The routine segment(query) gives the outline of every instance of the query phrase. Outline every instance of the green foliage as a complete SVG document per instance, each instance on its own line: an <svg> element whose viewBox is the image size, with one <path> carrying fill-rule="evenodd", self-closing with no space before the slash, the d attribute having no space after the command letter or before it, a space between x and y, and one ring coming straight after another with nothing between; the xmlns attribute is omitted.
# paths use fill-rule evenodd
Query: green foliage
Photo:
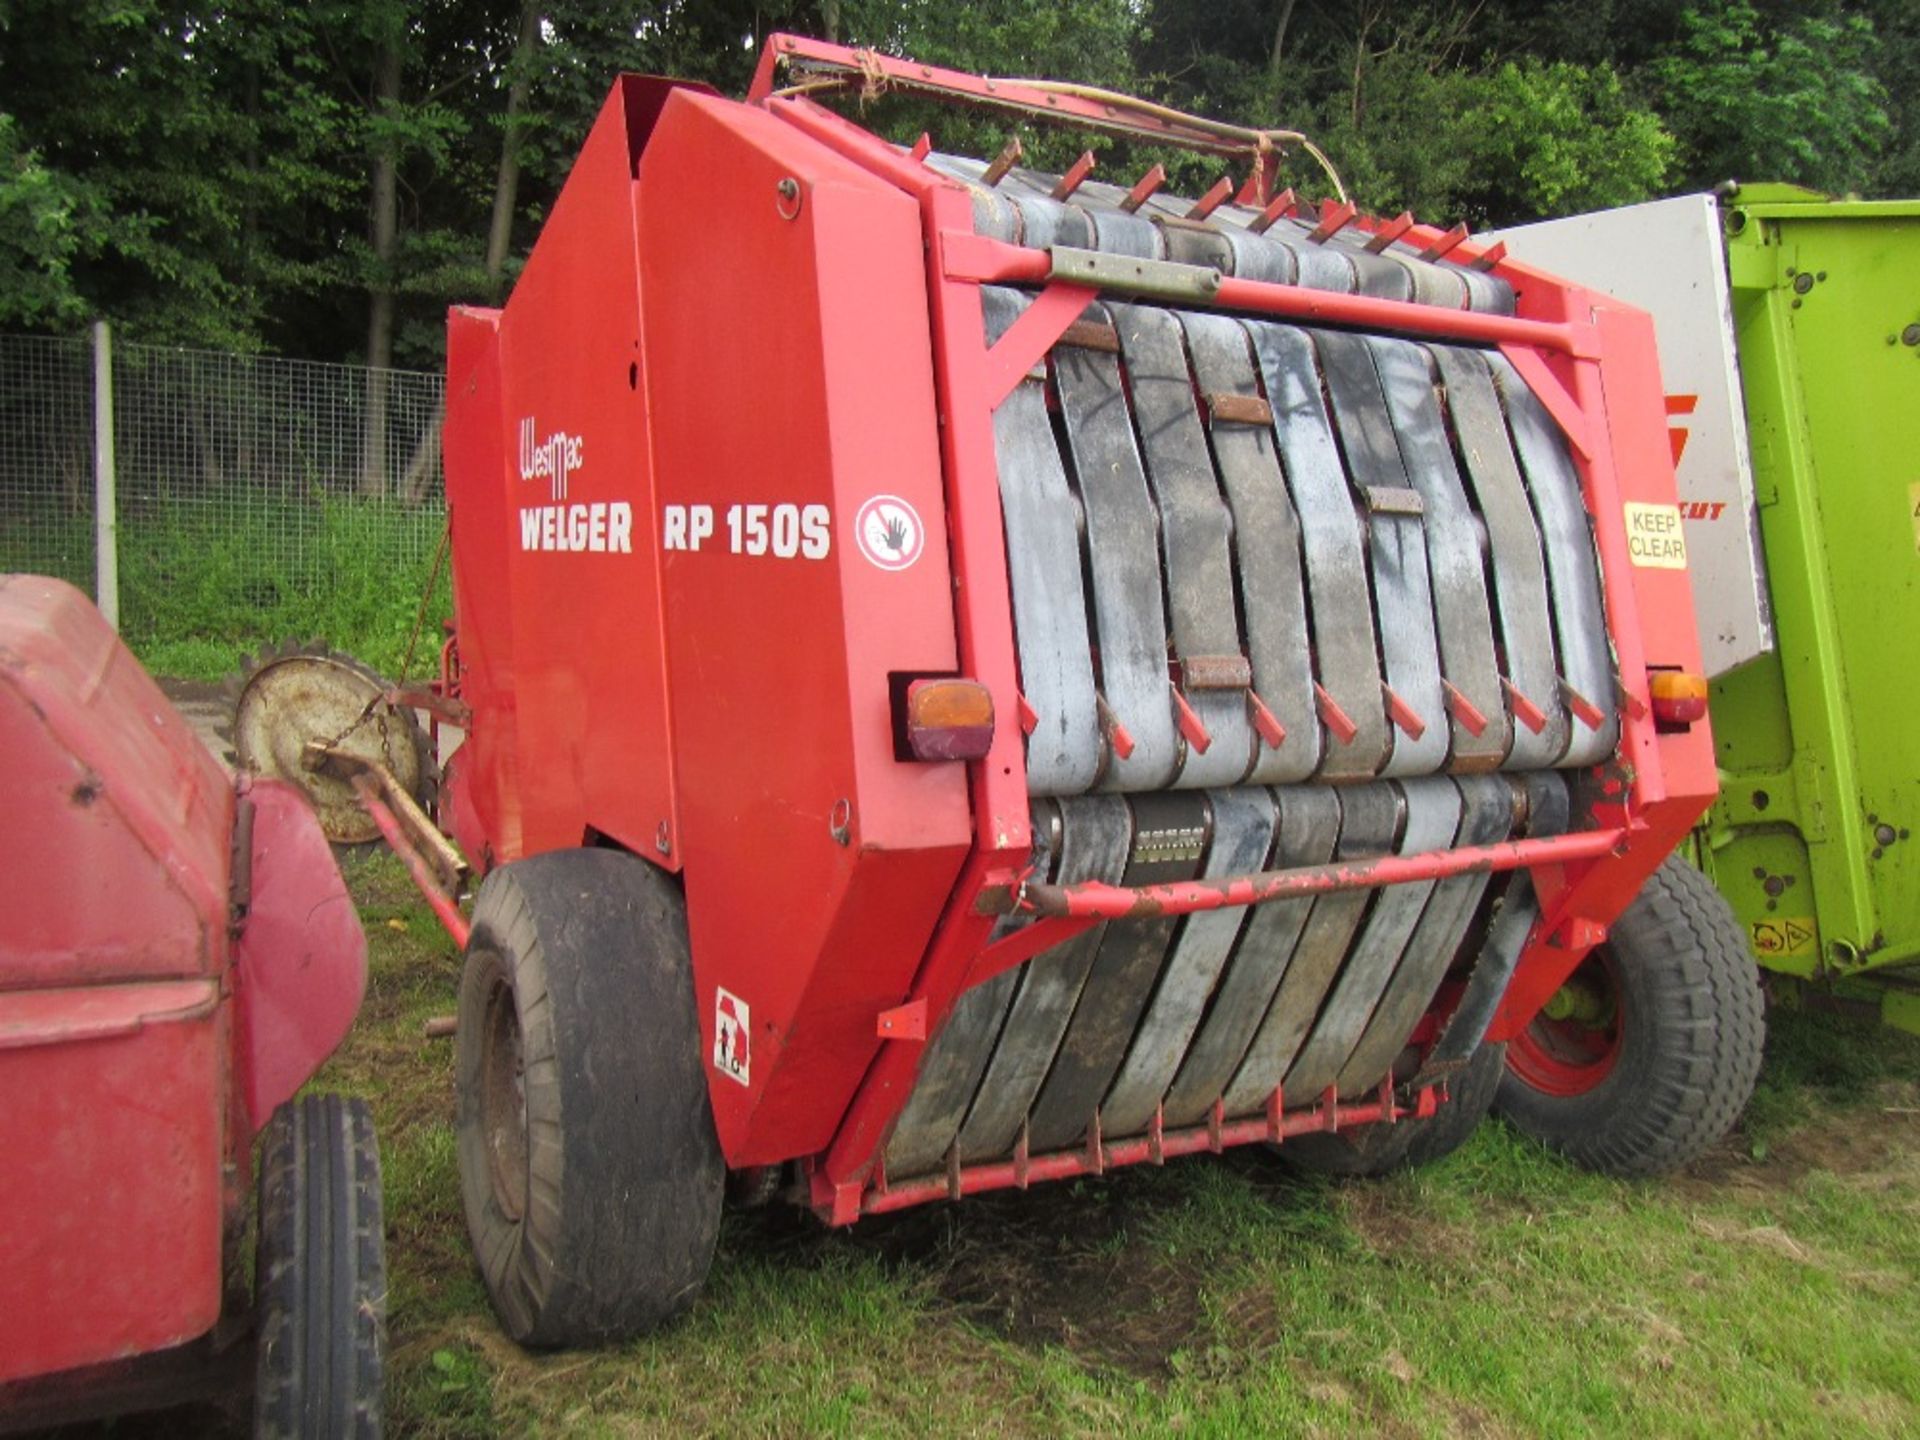
<svg viewBox="0 0 1920 1440"><path fill-rule="evenodd" d="M76 199L71 180L47 169L38 153L22 144L15 118L0 112L0 326L32 328L72 322L84 317L85 307L73 287L69 268L78 243L74 230Z"/></svg>
<svg viewBox="0 0 1920 1440"><path fill-rule="evenodd" d="M231 672L240 654L281 640L317 638L353 654L390 678L399 675L429 576L445 519L440 511L338 498L270 516L236 496L164 504L119 529L122 609L131 622L126 638L144 663L157 673L213 680ZM426 610L409 674L415 679L436 667L441 622L451 611L449 586L443 570Z"/></svg>
<svg viewBox="0 0 1920 1440"><path fill-rule="evenodd" d="M1138 92L1226 120L1303 129L1323 142L1363 203L1442 221L1502 222L1709 185L1732 174L1883 194L1920 191L1920 4L1912 0L1697 0L1687 9L1651 0L1155 0L633 0L545 0L530 54L516 48L526 0L9 0L0 6L0 325L57 330L102 314L130 338L354 360L369 342L370 295L393 295L394 363L435 365L448 303L489 299L484 247L508 129L519 143L512 253L528 249L616 72L678 74L739 94L770 31L787 28L988 74L1048 76ZM1108 179L1162 160L1188 194L1218 178L1218 162L1050 130L1022 121L894 96L846 106L896 140L929 129L942 149L981 156L1020 132L1032 164L1061 169L1090 142ZM373 170L386 159L396 168L393 246L375 245ZM398 96L375 95L377 59L400 55ZM1326 186L1312 165L1293 164L1286 177L1314 197ZM527 105L508 122L507 93L516 76L528 81Z"/></svg>
<svg viewBox="0 0 1920 1440"><path fill-rule="evenodd" d="M1890 132L1884 89L1869 68L1879 49L1871 20L1862 14L1803 14L1770 24L1745 0L1727 2L1685 13L1686 37L1676 52L1657 60L1651 69L1677 130L1686 140L1689 173L1727 178L1788 181L1834 192L1865 185Z"/></svg>
<svg viewBox="0 0 1920 1440"><path fill-rule="evenodd" d="M1656 194L1672 163L1676 143L1654 112L1632 105L1618 76L1606 65L1587 68L1561 62L1544 63L1531 58L1504 64L1487 79L1474 125L1480 174L1502 176L1512 191L1518 216L1543 216L1628 204Z"/></svg>

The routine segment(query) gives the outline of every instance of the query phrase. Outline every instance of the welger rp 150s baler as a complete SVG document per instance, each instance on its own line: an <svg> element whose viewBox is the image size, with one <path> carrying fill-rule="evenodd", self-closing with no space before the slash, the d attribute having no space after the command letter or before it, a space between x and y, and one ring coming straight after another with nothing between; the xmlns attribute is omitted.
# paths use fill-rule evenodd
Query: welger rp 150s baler
<svg viewBox="0 0 1920 1440"><path fill-rule="evenodd" d="M1589 1164L1635 1172L1685 1160L1732 1124L1759 1063L1760 999L1723 903L1668 855L1714 796L1714 765L1653 335L1645 315L1517 265L1453 232L1272 193L1282 135L1239 130L1072 86L990 80L777 36L744 104L695 85L626 77L615 86L506 308L452 314L446 447L458 627L443 685L471 728L441 787L442 817L485 876L475 911L458 1021L461 1168L476 1251L507 1330L526 1343L577 1343L634 1332L678 1311L706 1274L725 1187L796 1196L834 1224L914 1204L1256 1142L1332 1169L1371 1171L1445 1152L1485 1112L1508 1043L1528 1045L1543 1100L1527 1124ZM1196 201L1166 195L1157 166L1129 188L1092 179L1090 155L1060 177L888 144L820 102L844 87L934 94L1220 157L1239 174Z"/></svg>

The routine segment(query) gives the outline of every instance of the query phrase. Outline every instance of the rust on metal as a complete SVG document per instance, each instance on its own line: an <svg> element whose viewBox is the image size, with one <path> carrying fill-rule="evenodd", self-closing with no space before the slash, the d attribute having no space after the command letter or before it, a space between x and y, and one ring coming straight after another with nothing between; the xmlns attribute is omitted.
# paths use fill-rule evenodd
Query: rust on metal
<svg viewBox="0 0 1920 1440"><path fill-rule="evenodd" d="M1135 184L1117 208L1126 213L1133 214L1156 192L1165 184L1167 176L1163 166L1155 164Z"/></svg>
<svg viewBox="0 0 1920 1440"><path fill-rule="evenodd" d="M1244 691L1252 686L1251 664L1247 657L1238 654L1217 656L1189 656L1178 663L1178 677L1184 689L1196 691Z"/></svg>
<svg viewBox="0 0 1920 1440"><path fill-rule="evenodd" d="M1023 154L1023 147L1018 135L1009 138L999 153L987 168L982 177L983 183L990 188L997 186L1020 160Z"/></svg>
<svg viewBox="0 0 1920 1440"><path fill-rule="evenodd" d="M1117 328L1109 322L1085 319L1074 320L1067 326L1057 344L1113 354L1121 354L1121 343Z"/></svg>
<svg viewBox="0 0 1920 1440"><path fill-rule="evenodd" d="M1094 171L1096 162L1094 153L1087 149L1080 156L1055 185L1050 193L1050 198L1057 202L1065 202Z"/></svg>
<svg viewBox="0 0 1920 1440"><path fill-rule="evenodd" d="M1272 424L1273 414L1271 404L1264 397L1215 392L1207 395L1206 399L1211 420L1217 424L1242 424L1264 426Z"/></svg>
<svg viewBox="0 0 1920 1440"><path fill-rule="evenodd" d="M1377 514L1419 517L1424 514L1424 503L1418 491L1407 487L1385 486L1368 486L1363 488L1363 496L1369 512Z"/></svg>

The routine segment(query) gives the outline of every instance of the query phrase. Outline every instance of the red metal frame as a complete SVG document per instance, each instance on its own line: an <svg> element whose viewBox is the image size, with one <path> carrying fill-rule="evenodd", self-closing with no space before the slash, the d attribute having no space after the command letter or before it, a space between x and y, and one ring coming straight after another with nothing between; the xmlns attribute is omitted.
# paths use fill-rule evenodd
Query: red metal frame
<svg viewBox="0 0 1920 1440"><path fill-rule="evenodd" d="M1704 724L1678 736L1657 736L1647 708L1646 652L1633 593L1636 585L1685 590L1685 575L1629 569L1621 503L1629 498L1672 498L1672 471L1645 434L1621 431L1599 378L1629 369L1658 383L1649 325L1590 294L1549 279L1435 227L1361 217L1355 224L1487 266L1517 284L1520 313L1509 317L1221 277L1214 307L1500 347L1570 437L1594 529L1625 697L1622 752L1629 759L1612 798L1590 817L1596 828L1550 839L1240 879L1234 884L1161 886L1145 892L1095 885L1066 887L1052 913L1086 919L1152 912L1168 914L1334 889L1432 879L1476 869L1533 868L1544 912L1497 1022L1503 1036L1558 988L1587 947L1603 933L1715 792L1710 743ZM1050 254L978 236L961 189L809 98L776 98L770 82L778 57L797 54L877 69L898 81L936 81L956 95L1004 100L1016 88L990 82L786 37L769 40L750 98L825 145L918 195L925 220L952 509L970 521L985 574L960 553L957 521L955 573L979 579L962 589L962 664L992 687L1001 713L1011 713L1011 620L1001 550L990 412L1094 297L1086 287L1053 281ZM910 1089L921 1047L903 1040L883 1049L812 1181L817 1209L839 1223L864 1210L879 1146ZM938 1025L961 990L1037 953L1037 939L1015 937L999 965L982 948L981 896L1007 881L978 849L912 991ZM987 282L1043 286L1022 322L990 348L983 340L976 286ZM1010 780L1020 771L1015 727L1002 726L1007 751L976 770L977 787ZM1038 93L1018 96L1037 114L1051 109L1097 126L1107 118L1077 99ZM1697 669L1692 627L1681 623L1659 637L1663 660ZM1004 831L988 822L976 835L995 863L1010 858ZM1008 1167L984 1167L977 1178L961 1178L964 1192L1013 1182ZM1615 445L1636 452L1635 484L1623 484ZM1691 614L1690 595L1680 595L1680 608L1656 613ZM1668 768L1684 780L1669 788Z"/></svg>
<svg viewBox="0 0 1920 1440"><path fill-rule="evenodd" d="M778 1065L784 1047L812 1041L803 1090L784 1083L744 1092L728 1079L712 1082L723 1147L735 1166L808 1156L812 1199L822 1215L837 1223L941 1193L961 1193L1231 1143L1246 1143L1310 1121L1286 1115L1272 1122L1224 1122L1200 1132L1095 1147L1088 1155L1029 1157L1016 1166L963 1167L939 1186L887 1186L876 1159L912 1087L928 1035L935 1035L960 993L1100 918L1146 913L1171 914L1300 894L1430 879L1477 870L1531 869L1543 914L1491 1033L1501 1039L1525 1023L1637 893L1639 886L1710 801L1715 787L1710 735L1705 724L1667 735L1656 730L1648 705L1648 665L1698 670L1686 574L1629 568L1622 503L1632 500L1673 502L1672 464L1649 320L1595 295L1538 274L1454 230L1418 225L1405 216L1385 221L1354 215L1346 204L1329 203L1319 213L1323 233L1353 225L1382 247L1394 239L1504 277L1517 289L1517 314L1503 316L1219 277L1206 298L1181 303L1306 323L1361 328L1499 348L1569 437L1594 531L1622 687L1622 739L1618 759L1593 777L1599 797L1571 835L1484 847L1145 889L1093 885L1021 888L1031 851L1020 718L1026 705L1019 693L994 446L993 411L1101 292L1085 280L1057 278L1054 255L976 235L967 191L925 165L929 144L899 149L812 99L808 80L783 93L773 85L781 62L798 62L816 79L831 73L863 89L904 88L960 101L999 106L1060 123L1176 143L1207 154L1244 156L1255 170L1238 192L1241 203L1264 204L1274 159L1271 146L1163 112L1150 114L1070 90L992 80L784 35L769 40L745 107L706 97L637 90L660 82L623 82L624 119L610 106L589 147L600 179L568 183L611 185L621 148L630 162L618 205L608 196L573 203L622 214L611 233L638 240L640 287L654 286L641 315L647 341L629 383L657 406L648 463L647 484L673 499L709 461L701 449L712 436L678 435L679 411L696 409L730 431L757 434L766 417L722 410L710 393L723 372L742 394L778 393L781 406L816 326L834 323L848 306L872 318L861 357L847 356L851 372L900 337L872 328L896 323L908 289L895 269L886 269L885 294L872 245L864 255L820 247L815 271L794 271L818 308L796 311L800 329L781 341L791 351L766 370L767 392L752 383L767 361L752 349L736 351L738 374L700 360L667 367L645 365L645 349L674 354L675 344L706 344L695 322L711 311L710 328L723 336L742 332L774 308L792 306L793 296L768 275L715 270L702 250L675 237L674 194L703 174L737 182L730 243L786 266L797 246L824 245L812 227L840 224L837 215L852 205L894 234L894 197L905 197L917 213L933 400L939 420L937 447L955 668L989 689L999 718L987 758L965 768L970 843L944 887L945 905L906 974L835 993L842 1009L872 1003L867 1015L834 1013L831 1030L819 1029L816 992L805 999L776 987L772 1032L753 1041ZM713 711L706 710L715 673L706 654L734 655L734 616L719 621L710 646L669 638L666 673L672 729L649 737L648 759L671 746L678 797L670 869L685 863L697 982L710 982L721 946L712 930L714 868L702 868L697 827L700 808L714 809L713 783L732 793L738 777L718 766ZM514 327L512 306L506 320L483 312L459 312L454 321L459 386L450 388L448 455L450 483L470 465L497 464L487 446L503 452L508 391L519 385L500 358L500 336ZM859 387L841 384L843 411L836 430L803 409L791 411L790 430L779 437L790 465L781 496L806 493L815 446L827 445L836 464L859 449L847 418ZM664 628L691 604L716 605L731 616L732 594L711 588L699 560L653 553ZM889 771L822 826L851 847L848 864L867 864L890 843L867 834L867 810L904 780ZM487 562L462 579L463 536L496 521L486 510L498 502L484 495L470 504L463 488L455 503L456 578L464 624L470 602L489 606ZM992 346L985 341L980 286L987 283L1028 285L1037 293L1022 318ZM452 799L457 827L475 831L475 813L460 808L467 791L481 797L483 815L512 813L514 796L497 763L492 774L461 776ZM788 893L804 902L787 912L789 925L810 919L814 911L855 904L851 889L808 894L786 865L778 886L759 897L763 908L777 911ZM530 666L543 641L521 598L510 626L496 617L480 638L497 652L506 632L516 632L520 669ZM841 591L821 590L817 599L775 588L751 603L820 608L840 604L866 581L861 571L840 570ZM845 718L800 710L797 733L821 733L846 721L860 735L878 719L854 687ZM1049 917L1000 942L989 944L994 917L1021 894L1027 908ZM577 288L588 285L607 254L604 235L584 245L576 233L555 253L579 255ZM461 686L483 729L489 712L514 703L490 678ZM1324 1097L1310 1114L1344 1125L1368 1119L1367 1105L1342 1107L1337 1097ZM865 945L877 929L843 908L836 943ZM476 425L499 425L496 438L469 444L454 407L478 406ZM726 957L724 973L764 977L779 965ZM753 930L737 914L727 921L731 949L737 952ZM932 613L917 602L896 609L898 623L924 624ZM893 468L918 466L918 436L908 435ZM539 403L559 421L566 394L547 386ZM808 830L808 842L781 851L803 866L820 840ZM561 684L566 666L545 655L540 672ZM1273 215L1299 208L1288 194L1267 207ZM1534 707L1524 696L1510 699L1523 724ZM1391 1097L1374 1103L1373 1119L1391 1119ZM743 788L732 812L744 816L751 790ZM881 976L880 961L868 955L863 975ZM647 179L671 180L650 200ZM1657 632L1642 629L1642 613L1662 622ZM832 757L808 756L809 776ZM536 305L520 324L544 324ZM555 274L551 257L528 273ZM795 1137L826 1136L817 1149ZM704 391L687 379L695 372L706 376ZM852 620L842 645L855 646ZM852 666L852 649L833 663ZM846 485L850 478L836 470L832 483ZM896 905L896 925L912 918ZM650 141L656 125L668 141ZM514 394L515 413L529 406ZM689 746L706 758L689 762ZM722 856L717 869L740 863ZM778 207L767 203L778 183ZM1588 701L1569 696L1576 710Z"/></svg>
<svg viewBox="0 0 1920 1440"><path fill-rule="evenodd" d="M9 885L0 941L0 1148L8 1169L0 1193L0 1415L15 1402L9 1383L140 1358L139 1376L172 1378L191 1356L181 1349L220 1325L222 1345L244 1333L244 1317L223 1313L224 1291L246 1230L254 1133L314 1073L350 1027L365 987L365 948L358 918L306 797L288 784L230 778L86 598L60 580L0 576L0 753L6 756L9 801L0 810L0 851ZM107 1379L90 1374L83 1383L97 1395Z"/></svg>

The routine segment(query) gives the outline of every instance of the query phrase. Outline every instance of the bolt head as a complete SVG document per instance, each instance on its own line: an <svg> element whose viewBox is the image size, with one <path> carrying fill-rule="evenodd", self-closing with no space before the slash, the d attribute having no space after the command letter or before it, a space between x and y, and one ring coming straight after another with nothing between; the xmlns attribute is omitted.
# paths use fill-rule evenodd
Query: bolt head
<svg viewBox="0 0 1920 1440"><path fill-rule="evenodd" d="M1902 332L1901 337L1902 343L1910 347L1920 346L1920 324L1909 324Z"/></svg>

